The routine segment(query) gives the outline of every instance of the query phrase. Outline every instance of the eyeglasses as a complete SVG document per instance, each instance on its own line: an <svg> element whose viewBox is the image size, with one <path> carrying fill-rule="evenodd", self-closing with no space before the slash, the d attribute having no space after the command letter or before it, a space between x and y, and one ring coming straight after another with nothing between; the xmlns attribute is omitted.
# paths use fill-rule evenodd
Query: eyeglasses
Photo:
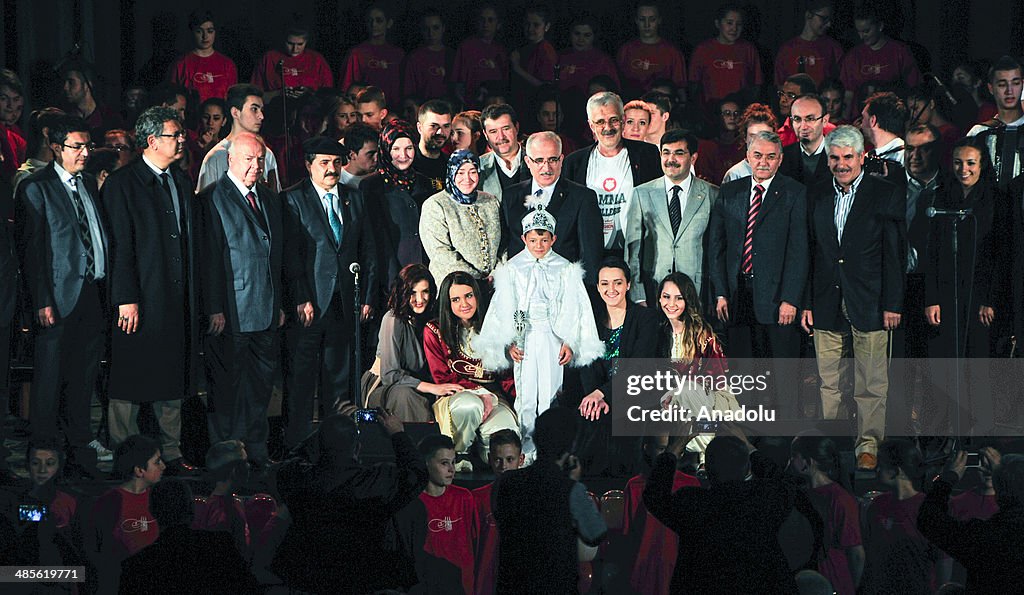
<svg viewBox="0 0 1024 595"><path fill-rule="evenodd" d="M721 110L720 115L724 117L739 117L742 113L738 110Z"/></svg>
<svg viewBox="0 0 1024 595"><path fill-rule="evenodd" d="M540 166L544 164L553 165L557 164L563 157L560 155L555 157L541 158L534 158L527 156L527 159L536 165Z"/></svg>
<svg viewBox="0 0 1024 595"><path fill-rule="evenodd" d="M795 116L790 116L791 123L794 125L798 125L804 122L811 124L823 119L824 115L820 116L809 116L805 117Z"/></svg>
<svg viewBox="0 0 1024 595"><path fill-rule="evenodd" d="M96 145L93 143L79 143L74 145L62 144L63 147L69 149L74 152L78 153L84 150L92 151L96 149Z"/></svg>
<svg viewBox="0 0 1024 595"><path fill-rule="evenodd" d="M601 119L602 120L591 121L592 125L599 128L603 128L606 124L612 127L616 127L622 124L622 119L618 117L612 117L607 120Z"/></svg>
<svg viewBox="0 0 1024 595"><path fill-rule="evenodd" d="M798 96L797 94L789 92L779 91L778 90L777 94L780 99L784 97L788 97L791 100L795 100Z"/></svg>
<svg viewBox="0 0 1024 595"><path fill-rule="evenodd" d="M832 17L828 15L824 15L820 13L812 13L812 15L819 18L822 22L827 24L832 22Z"/></svg>
<svg viewBox="0 0 1024 595"><path fill-rule="evenodd" d="M184 140L187 136L186 132L180 131L173 134L159 134L154 136L165 138L173 138L177 140Z"/></svg>

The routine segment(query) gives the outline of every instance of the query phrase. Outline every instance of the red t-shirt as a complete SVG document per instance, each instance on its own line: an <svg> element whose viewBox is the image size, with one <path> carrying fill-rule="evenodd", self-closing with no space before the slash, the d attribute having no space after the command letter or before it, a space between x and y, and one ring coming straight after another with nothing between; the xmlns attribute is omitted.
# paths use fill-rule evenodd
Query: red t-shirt
<svg viewBox="0 0 1024 595"><path fill-rule="evenodd" d="M134 494L118 487L105 492L95 503L93 509L97 537L100 541L101 552L114 556L118 560L122 560L154 542L159 534L159 528L149 509L149 499L150 493L148 489L139 494Z"/></svg>
<svg viewBox="0 0 1024 595"><path fill-rule="evenodd" d="M0 156L2 156L2 163L0 163L0 173L3 173L8 179L12 178L14 174L25 160L25 156L27 145L27 141L11 127L0 125L0 133L3 137L0 141Z"/></svg>
<svg viewBox="0 0 1024 595"><path fill-rule="evenodd" d="M479 523L480 532L477 544L476 555L476 582L475 586L477 595L490 595L494 593L496 582L495 574L498 558L498 531L491 507L491 497L493 482L477 489L472 492L476 507Z"/></svg>
<svg viewBox="0 0 1024 595"><path fill-rule="evenodd" d="M450 48L445 47L440 50L433 50L427 47L419 47L406 55L403 71L403 96L415 95L425 99L436 98L445 96L447 92L447 75L454 53Z"/></svg>
<svg viewBox="0 0 1024 595"><path fill-rule="evenodd" d="M651 81L657 78L668 78L678 87L683 88L686 82L686 61L681 52L672 44L662 39L653 44L647 44L638 39L634 39L623 45L617 54L616 61L623 85L628 89L646 91Z"/></svg>
<svg viewBox="0 0 1024 595"><path fill-rule="evenodd" d="M853 496L837 483L833 483L810 490L825 525L824 541L827 555L819 564L819 572L830 580L838 595L855 595L855 590L846 555L846 549L861 545L861 534L858 503Z"/></svg>
<svg viewBox="0 0 1024 595"><path fill-rule="evenodd" d="M208 57L201 57L192 52L187 53L172 64L169 76L170 81L196 91L201 102L212 97L224 99L229 87L237 83L237 72L234 62L226 56L216 51Z"/></svg>
<svg viewBox="0 0 1024 595"><path fill-rule="evenodd" d="M471 37L462 43L459 47L456 54L453 68L449 80L453 82L464 83L467 105L474 103L479 83L486 81L502 81L507 83L509 69L506 49L499 42L488 42L478 37Z"/></svg>
<svg viewBox="0 0 1024 595"><path fill-rule="evenodd" d="M197 500L194 504L194 517L191 529L211 531L225 531L231 533L238 543L244 541L246 546L250 545L251 541L249 528L241 501L232 495L230 501L224 496L209 496L204 503Z"/></svg>
<svg viewBox="0 0 1024 595"><path fill-rule="evenodd" d="M925 497L923 492L900 502L892 492L882 494L875 498L867 509L863 535L867 564L864 579L872 585L890 585L894 592L930 592L937 588L936 562L945 556L916 529L919 509Z"/></svg>
<svg viewBox="0 0 1024 595"><path fill-rule="evenodd" d="M68 527L75 514L77 507L77 500L72 496L62 491L57 490L55 498L49 505L49 512L55 521L56 527L60 529Z"/></svg>
<svg viewBox="0 0 1024 595"><path fill-rule="evenodd" d="M588 83L594 77L600 75L607 75L615 82L616 86L620 85L619 76L614 63L610 57L602 51L592 48L582 52L578 52L571 49L562 52L559 57L560 68L559 73L559 86L562 91L575 90L585 95L588 90Z"/></svg>
<svg viewBox="0 0 1024 595"><path fill-rule="evenodd" d="M461 569L463 587L467 595L474 595L474 547L480 531L476 506L472 493L467 489L450 484L439 498L421 491L420 500L424 503L427 514L427 535L424 549L426 553L448 561Z"/></svg>
<svg viewBox="0 0 1024 595"><path fill-rule="evenodd" d="M994 103L990 102L984 102L979 106L975 120L976 123L983 123L995 118L998 114L998 109Z"/></svg>
<svg viewBox="0 0 1024 595"><path fill-rule="evenodd" d="M362 81L370 85L376 86L383 90L388 104L393 109L399 106L401 66L405 54L403 50L390 44L375 45L367 41L356 46L350 51L343 68L342 89L348 89L353 82Z"/></svg>
<svg viewBox="0 0 1024 595"><path fill-rule="evenodd" d="M297 56L291 56L277 50L269 50L262 58L259 64L252 74L251 83L266 91L276 90L285 87L308 87L314 90L324 87L333 87L333 76L327 63L321 54L312 50L306 50ZM283 65L277 66L283 59ZM282 84L282 73L284 78L284 84Z"/></svg>
<svg viewBox="0 0 1024 595"><path fill-rule="evenodd" d="M987 520L1000 510L995 495L985 495L972 490L958 495L951 498L949 506L950 514L958 520L963 521L974 519Z"/></svg>
<svg viewBox="0 0 1024 595"><path fill-rule="evenodd" d="M703 100L706 104L753 85L761 85L763 78L760 60L756 49L752 44L742 39L730 45L720 43L716 37L700 43L695 50L690 62L689 81L700 83Z"/></svg>
<svg viewBox="0 0 1024 595"><path fill-rule="evenodd" d="M776 56L774 70L774 84L780 88L789 76L802 72L808 74L819 86L823 80L837 76L839 72L839 66L843 56L842 46L833 38L825 36L813 41L807 41L798 36L783 43ZM800 59L803 58L803 66L801 71Z"/></svg>
<svg viewBox="0 0 1024 595"><path fill-rule="evenodd" d="M909 88L917 86L921 83L921 75L916 62L909 50L903 43L890 39L880 50L874 50L862 43L851 49L843 59L840 74L840 79L847 90L853 92L859 101L860 87L866 82L892 83L897 82Z"/></svg>
<svg viewBox="0 0 1024 595"><path fill-rule="evenodd" d="M723 162L720 157L721 152L717 142L713 140L703 139L698 138L698 157L696 161L693 165L694 171L698 177L707 181L715 185L720 185L726 171L740 159L729 163Z"/></svg>
<svg viewBox="0 0 1024 595"><path fill-rule="evenodd" d="M783 124L777 131L783 146L786 147L797 142L799 140L792 126L791 120L787 117ZM823 126L823 136L826 136L838 127L830 121Z"/></svg>
<svg viewBox="0 0 1024 595"><path fill-rule="evenodd" d="M665 526L646 510L643 504L642 496L646 483L646 476L638 475L629 480L625 489L624 502L623 535L640 534L639 545L631 574L630 585L637 592L647 594L668 594L677 556L679 536ZM694 477L676 470L673 482L672 493L686 486L700 487L700 482Z"/></svg>

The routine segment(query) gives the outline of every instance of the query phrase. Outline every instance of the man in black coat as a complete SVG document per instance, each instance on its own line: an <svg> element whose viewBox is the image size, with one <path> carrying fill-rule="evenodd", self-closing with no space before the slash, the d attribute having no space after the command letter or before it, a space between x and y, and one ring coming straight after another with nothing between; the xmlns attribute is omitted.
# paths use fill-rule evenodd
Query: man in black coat
<svg viewBox="0 0 1024 595"><path fill-rule="evenodd" d="M602 92L594 95L587 101L587 114L590 128L598 142L573 152L565 159L564 174L567 179L589 188L596 193L603 221L604 251L623 257L625 210L628 211L633 188L663 175L658 149L649 143L624 139L622 135L624 118L621 98L612 92Z"/></svg>
<svg viewBox="0 0 1024 595"><path fill-rule="evenodd" d="M287 405L286 447L293 448L312 432L313 398L318 387L326 415L336 413L353 401L353 379L360 377L353 369L352 354L359 341L354 336L356 314L365 320L370 313L376 283L376 248L366 220L363 198L360 193L338 184L347 149L332 139L314 136L303 144L309 177L284 192L286 309L293 318L286 329L286 357L284 369ZM350 268L354 263L360 267L360 296L354 296L354 274Z"/></svg>
<svg viewBox="0 0 1024 595"><path fill-rule="evenodd" d="M73 476L97 477L96 452L89 445L93 438L90 422L90 404L104 348L104 305L103 285L108 275L108 240L95 179L83 171L92 146L88 125L79 118L64 115L48 130L54 162L21 182L17 194L15 219L18 223L17 247L26 281L36 331L30 417L34 441L56 439L61 431L69 444L69 462L64 471Z"/></svg>
<svg viewBox="0 0 1024 595"><path fill-rule="evenodd" d="M562 176L562 161L561 140L554 132L539 132L530 136L526 143L526 162L532 176L530 180L511 186L505 190L501 204L503 219L503 232L508 242L508 257L514 256L524 249L522 238L522 221L529 210L542 207L555 217L557 241L553 250L571 262L582 262L588 283L596 283L597 269L603 254L601 226L602 222L595 195L593 191Z"/></svg>
<svg viewBox="0 0 1024 595"><path fill-rule="evenodd" d="M809 265L807 236L806 191L802 185L778 172L783 159L781 141L774 132L755 133L749 145L747 159L753 175L724 184L711 214L709 263L719 319L728 323L727 350L730 358L775 358L777 364L794 362L800 355L800 338L797 326L797 311L802 305ZM797 415L796 370L779 369L776 382L776 408L781 419L793 419Z"/></svg>
<svg viewBox="0 0 1024 595"><path fill-rule="evenodd" d="M263 467L269 459L266 443L269 431L266 415L280 352L278 328L284 324L282 276L284 232L279 196L259 181L264 166L265 146L256 135L245 133L237 136L228 152L229 169L217 182L201 193L201 267L203 312L209 319L205 357L211 408L209 419L211 441L243 440L253 465Z"/></svg>
<svg viewBox="0 0 1024 595"><path fill-rule="evenodd" d="M859 469L874 469L877 463L877 448L885 434L886 401L888 390L888 359L889 333L901 323L906 263L906 195L904 189L864 171L864 146L861 132L850 126L840 126L827 137L826 144L833 181L815 186L808 195L813 209L811 217L811 280L801 323L805 331L813 334L821 387L822 407L824 419L836 419L842 398L843 344L851 339L857 373L853 397L857 405L858 440L855 449Z"/></svg>
<svg viewBox="0 0 1024 595"><path fill-rule="evenodd" d="M161 434L161 451L169 475L191 471L183 461L180 447L182 399L192 392L198 341L195 301L196 255L191 183L176 163L185 153L185 131L175 110L156 106L141 113L136 123L136 137L143 148L142 156L110 175L103 188L103 200L109 223L111 268L108 289L114 313L111 346L109 426L113 447L139 431L136 420L140 403L151 403Z"/></svg>
<svg viewBox="0 0 1024 595"><path fill-rule="evenodd" d="M792 103L790 120L799 141L783 148L783 158L779 172L808 187L830 179L831 175L828 165L828 159L824 146L824 127L830 120L823 98L814 94L798 96Z"/></svg>

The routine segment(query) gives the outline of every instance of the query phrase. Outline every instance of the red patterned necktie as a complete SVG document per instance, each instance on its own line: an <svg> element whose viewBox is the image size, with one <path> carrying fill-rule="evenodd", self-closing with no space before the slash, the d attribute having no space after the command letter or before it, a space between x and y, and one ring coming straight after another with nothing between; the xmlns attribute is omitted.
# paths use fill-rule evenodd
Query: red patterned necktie
<svg viewBox="0 0 1024 595"><path fill-rule="evenodd" d="M762 202L764 191L764 187L757 183L754 188L754 197L750 204L748 214L745 240L743 249L741 271L744 275L752 273L752 250L753 234L756 221Z"/></svg>

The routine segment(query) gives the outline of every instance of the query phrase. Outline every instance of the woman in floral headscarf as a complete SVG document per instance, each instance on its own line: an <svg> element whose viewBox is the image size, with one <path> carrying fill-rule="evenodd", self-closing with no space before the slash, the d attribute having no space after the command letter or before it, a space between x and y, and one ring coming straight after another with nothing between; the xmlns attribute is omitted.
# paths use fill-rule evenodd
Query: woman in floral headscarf
<svg viewBox="0 0 1024 595"><path fill-rule="evenodd" d="M360 183L359 190L363 195L372 220L382 228L375 229L378 249L379 275L382 279L382 288L386 294L401 268L409 264L423 264L426 258L419 235L420 207L431 192L428 180L413 170L413 162L416 152L411 126L404 121L396 120L385 124L380 134L377 172L367 177Z"/></svg>
<svg viewBox="0 0 1024 595"><path fill-rule="evenodd" d="M436 279L444 279L453 271L464 271L479 280L488 277L499 261L501 250L500 202L495 196L478 190L480 159L469 150L456 150L448 161L445 190L431 196L423 205L419 226L420 236L429 260L430 271Z"/></svg>

